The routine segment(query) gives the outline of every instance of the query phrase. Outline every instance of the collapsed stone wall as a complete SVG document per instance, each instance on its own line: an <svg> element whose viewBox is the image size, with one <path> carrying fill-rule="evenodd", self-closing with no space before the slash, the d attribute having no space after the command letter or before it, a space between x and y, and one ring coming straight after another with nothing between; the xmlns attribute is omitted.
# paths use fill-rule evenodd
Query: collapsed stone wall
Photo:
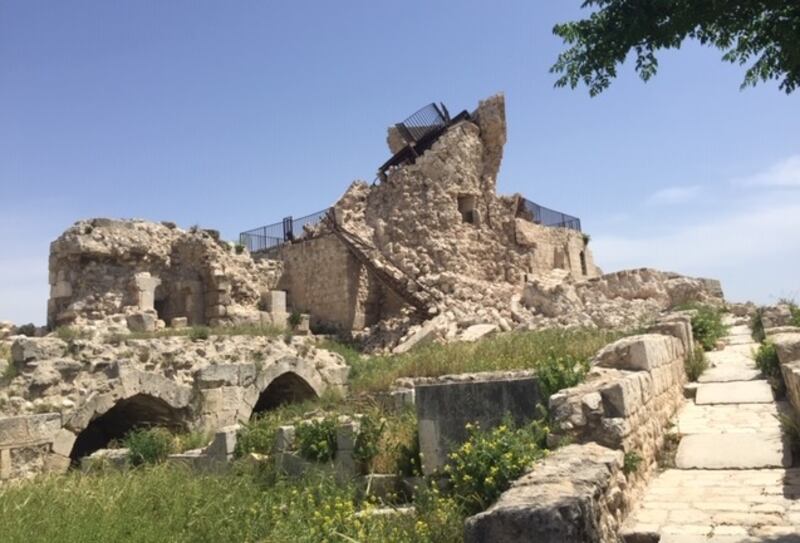
<svg viewBox="0 0 800 543"><path fill-rule="evenodd" d="M119 439L136 425L161 425L176 430L211 431L249 419L253 413L269 409L282 403L318 397L328 388L344 390L349 369L339 355L315 347L311 338L295 337L289 343L279 338L252 336L213 336L207 340L193 341L186 337L128 340L112 343L78 339L66 342L55 337L37 338L16 337L11 350L15 376L0 392L0 476L7 479L33 475L43 470L63 471L74 461L105 445L111 439Z"/></svg>
<svg viewBox="0 0 800 543"><path fill-rule="evenodd" d="M669 423L683 401L683 385L687 382L683 363L693 344L690 321L685 315L673 314L662 318L653 328L661 332L624 338L602 349L595 358L585 383L556 393L549 400L553 432L549 439L555 445L566 440L572 444L556 450L515 483L486 511L467 520L464 540L469 543L487 543L495 541L510 543L537 540L565 543L595 543L599 541L615 541L628 513L633 509L641 491L656 468L657 457L663 448ZM633 469L625 467L627 457L639 459Z"/></svg>
<svg viewBox="0 0 800 543"><path fill-rule="evenodd" d="M48 305L48 325L52 328L63 325L122 327L138 322L141 328L153 328L159 320L168 324L173 318L185 318L189 324L220 324L259 323L263 317L259 304L262 294L274 288L281 271L279 262L272 260L255 261L245 252L238 254L232 245L220 241L217 232L197 229L183 230L170 223L155 223L138 220L92 219L76 223L51 244L50 269L51 290Z"/></svg>

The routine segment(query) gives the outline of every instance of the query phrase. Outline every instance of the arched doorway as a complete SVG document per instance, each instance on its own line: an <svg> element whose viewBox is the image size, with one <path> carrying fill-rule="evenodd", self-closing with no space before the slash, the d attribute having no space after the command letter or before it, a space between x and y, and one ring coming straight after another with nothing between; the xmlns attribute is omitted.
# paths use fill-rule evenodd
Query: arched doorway
<svg viewBox="0 0 800 543"><path fill-rule="evenodd" d="M70 455L73 464L79 463L80 459L89 455L100 449L107 448L110 442L124 438L130 431L136 428L157 426L164 427L176 432L184 430L185 426L181 411L172 407L164 401L156 397L145 394L138 394L129 398L121 400L105 413L91 421L87 427L78 434Z"/></svg>
<svg viewBox="0 0 800 543"><path fill-rule="evenodd" d="M308 400L314 399L318 397L315 391L307 381L293 372L287 372L274 379L261 393L253 410L252 416L268 411L272 410L282 405L290 403L299 403Z"/></svg>

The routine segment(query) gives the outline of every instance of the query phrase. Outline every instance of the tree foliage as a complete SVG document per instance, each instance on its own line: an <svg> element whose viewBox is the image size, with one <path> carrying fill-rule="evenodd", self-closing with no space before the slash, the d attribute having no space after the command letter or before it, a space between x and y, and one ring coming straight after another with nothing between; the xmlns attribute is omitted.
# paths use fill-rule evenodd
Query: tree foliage
<svg viewBox="0 0 800 543"><path fill-rule="evenodd" d="M685 39L694 39L705 45L713 46L724 51L723 60L741 65L749 64L741 87L753 86L760 81L778 80L780 89L789 94L800 85L800 0L584 0L582 8L595 9L588 18L556 25L552 31L571 47L560 54L551 69L552 73L561 74L556 83L557 87L574 87L583 82L593 97L606 89L617 74L617 66L623 63L630 52L635 52L637 73L645 82L657 73L658 63L655 52L662 49L679 48Z"/></svg>

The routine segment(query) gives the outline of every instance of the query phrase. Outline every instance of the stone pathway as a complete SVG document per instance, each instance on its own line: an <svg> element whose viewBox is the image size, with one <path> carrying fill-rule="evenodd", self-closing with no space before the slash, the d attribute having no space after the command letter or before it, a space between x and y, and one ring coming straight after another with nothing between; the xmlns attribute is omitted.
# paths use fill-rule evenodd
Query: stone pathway
<svg viewBox="0 0 800 543"><path fill-rule="evenodd" d="M800 469L793 468L790 449L781 431L777 415L790 412L786 402L775 401L771 388L756 369L752 354L756 347L745 324L731 326L725 349L707 354L712 366L699 379L695 399L682 407L677 417L677 430L683 436L678 448L674 469L668 469L657 476L648 487L638 509L627 522L622 538L628 543L800 543Z"/></svg>

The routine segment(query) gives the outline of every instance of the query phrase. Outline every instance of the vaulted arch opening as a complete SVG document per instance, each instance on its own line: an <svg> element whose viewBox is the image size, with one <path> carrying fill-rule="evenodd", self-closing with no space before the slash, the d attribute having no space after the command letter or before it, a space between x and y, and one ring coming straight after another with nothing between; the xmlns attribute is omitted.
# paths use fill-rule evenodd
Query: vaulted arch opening
<svg viewBox="0 0 800 543"><path fill-rule="evenodd" d="M274 379L261 393L257 402L253 410L252 416L268 411L272 410L282 405L292 403L299 403L308 400L314 399L318 397L312 386L304 379L295 373L291 372L287 372Z"/></svg>
<svg viewBox="0 0 800 543"><path fill-rule="evenodd" d="M133 429L144 427L164 427L174 432L186 430L181 410L175 409L163 400L147 394L139 394L129 398L121 400L105 413L91 421L87 427L79 433L73 447L70 457L74 464L79 462L81 458L88 456L100 449L107 448L115 440L121 440Z"/></svg>

